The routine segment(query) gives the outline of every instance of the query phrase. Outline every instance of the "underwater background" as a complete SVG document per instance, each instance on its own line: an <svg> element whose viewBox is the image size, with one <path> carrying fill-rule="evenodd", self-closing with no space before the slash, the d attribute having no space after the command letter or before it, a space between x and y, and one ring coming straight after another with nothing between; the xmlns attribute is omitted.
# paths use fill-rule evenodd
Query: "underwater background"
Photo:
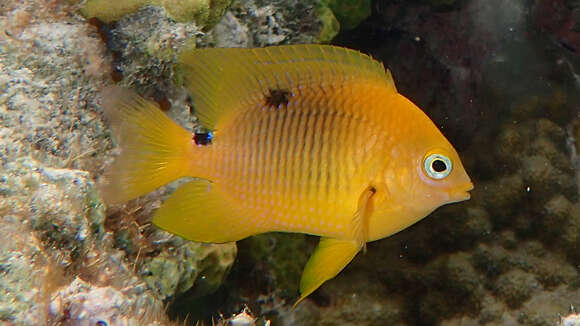
<svg viewBox="0 0 580 326"><path fill-rule="evenodd" d="M580 325L575 308L580 306L580 74L580 0L273 0L86 0L0 0L0 299L0 325L192 325L199 324L269 325ZM105 207L96 188L105 170L118 152L102 115L100 89L116 83L157 101L166 113L191 130L197 121L174 68L178 51L204 47L255 47L299 43L328 43L356 49L383 62L392 71L398 90L424 110L459 151L463 162L475 185L471 200L438 209L422 221L393 236L371 243L345 269L292 311L303 267L317 243L316 237L297 234L266 234L227 244L203 244L186 241L151 226L151 215L177 186L178 182L121 206Z"/></svg>

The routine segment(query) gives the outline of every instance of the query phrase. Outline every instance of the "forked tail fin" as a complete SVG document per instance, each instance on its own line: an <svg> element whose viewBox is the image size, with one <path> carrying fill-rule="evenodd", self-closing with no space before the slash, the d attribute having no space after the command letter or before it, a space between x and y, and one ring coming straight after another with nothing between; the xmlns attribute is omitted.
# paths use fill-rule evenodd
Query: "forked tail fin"
<svg viewBox="0 0 580 326"><path fill-rule="evenodd" d="M191 134L164 114L154 102L147 101L131 91L117 87L110 87L103 91L103 104L105 116L111 125L117 142L121 148L121 154L108 169L105 175L105 183L101 189L101 193L106 203L121 203L140 196L181 177L191 175L191 168L194 157L195 146L192 145Z"/></svg>

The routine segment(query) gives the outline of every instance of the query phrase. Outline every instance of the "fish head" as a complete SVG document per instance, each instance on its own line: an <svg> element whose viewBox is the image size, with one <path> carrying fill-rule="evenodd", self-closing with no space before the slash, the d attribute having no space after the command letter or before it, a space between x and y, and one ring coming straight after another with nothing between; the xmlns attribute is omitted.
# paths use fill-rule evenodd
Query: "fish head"
<svg viewBox="0 0 580 326"><path fill-rule="evenodd" d="M437 128L433 124L433 128L425 128L423 142L416 142L417 146L412 146L413 150L409 152L408 162L411 162L411 169L406 184L402 185L405 189L407 199L406 203L415 211L418 217L423 217L442 205L458 202L470 199L470 192L473 188L473 184L464 167L458 153Z"/></svg>
<svg viewBox="0 0 580 326"><path fill-rule="evenodd" d="M471 199L469 191L473 190L473 185L467 173L457 152L446 140L443 145L448 146L434 146L429 148L425 148L424 153L417 153L415 160L416 177L414 181L415 185L415 196L424 200L425 204L434 206L433 209L442 205Z"/></svg>
<svg viewBox="0 0 580 326"><path fill-rule="evenodd" d="M376 192L373 198L373 213L369 219L368 234L369 241L380 239L395 233L415 223L429 214L438 207L447 204L467 200L471 197L469 191L473 189L473 185L456 151L435 126L430 132L425 133L425 129L414 129L413 134L420 137L409 136L387 154L389 163L383 164L386 168L380 178L373 183ZM429 137L423 139L421 135Z"/></svg>
<svg viewBox="0 0 580 326"><path fill-rule="evenodd" d="M451 203L458 202L470 199L470 192L473 188L473 184L465 169L457 151L436 126L418 107L414 118L398 144L389 155L391 162L386 174L385 184L392 198L409 212L409 218L422 218L440 206ZM408 104L414 106L409 100ZM392 161L393 157L398 158Z"/></svg>

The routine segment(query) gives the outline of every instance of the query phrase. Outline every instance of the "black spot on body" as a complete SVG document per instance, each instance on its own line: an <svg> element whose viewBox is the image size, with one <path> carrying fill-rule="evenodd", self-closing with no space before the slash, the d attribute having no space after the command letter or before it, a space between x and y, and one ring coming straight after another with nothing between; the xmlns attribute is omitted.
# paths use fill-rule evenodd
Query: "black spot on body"
<svg viewBox="0 0 580 326"><path fill-rule="evenodd" d="M197 145L203 146L211 144L213 137L213 133L211 132L197 132L195 133L194 134L193 139Z"/></svg>
<svg viewBox="0 0 580 326"><path fill-rule="evenodd" d="M268 95L266 95L265 100L265 105L273 107L278 108L282 105L287 105L289 101L289 98L291 95L290 91L283 89L270 89Z"/></svg>

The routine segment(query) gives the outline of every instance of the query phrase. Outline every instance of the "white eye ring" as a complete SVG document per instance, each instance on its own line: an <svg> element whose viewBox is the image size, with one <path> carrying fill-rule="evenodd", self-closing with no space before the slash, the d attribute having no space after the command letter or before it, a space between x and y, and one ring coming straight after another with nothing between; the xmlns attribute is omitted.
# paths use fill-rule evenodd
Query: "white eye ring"
<svg viewBox="0 0 580 326"><path fill-rule="evenodd" d="M424 170L428 176L434 179L442 179L446 177L451 173L453 166L452 162L447 156L440 154L429 154L424 160Z"/></svg>

